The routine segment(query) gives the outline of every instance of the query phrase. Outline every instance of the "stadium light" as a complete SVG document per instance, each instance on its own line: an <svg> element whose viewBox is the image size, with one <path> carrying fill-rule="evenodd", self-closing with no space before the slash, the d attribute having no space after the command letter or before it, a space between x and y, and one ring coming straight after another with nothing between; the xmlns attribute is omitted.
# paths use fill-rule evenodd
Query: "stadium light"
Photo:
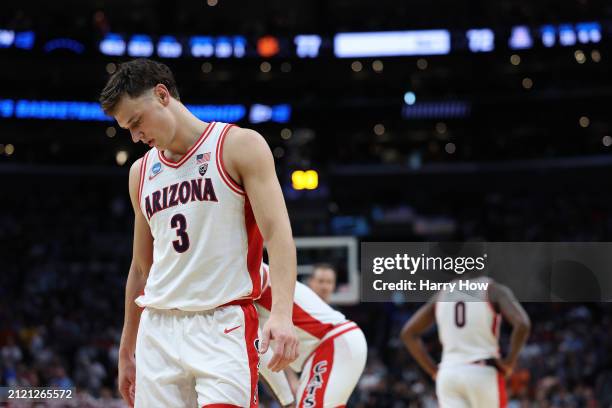
<svg viewBox="0 0 612 408"><path fill-rule="evenodd" d="M100 52L105 55L114 56L120 56L124 54L126 49L126 43L121 35L113 33L108 33L100 43L99 48Z"/></svg>
<svg viewBox="0 0 612 408"><path fill-rule="evenodd" d="M406 105L414 105L416 102L416 96L414 92L406 92L404 95L404 101Z"/></svg>
<svg viewBox="0 0 612 408"><path fill-rule="evenodd" d="M293 172L291 178L292 182L292 186L294 190L315 190L318 186L318 172L314 170L307 170L305 171L299 170Z"/></svg>
<svg viewBox="0 0 612 408"><path fill-rule="evenodd" d="M509 40L509 47L514 50L529 49L533 47L533 40L529 28L525 26L517 26L513 27L511 36Z"/></svg>
<svg viewBox="0 0 612 408"><path fill-rule="evenodd" d="M132 36L128 44L128 55L132 57L150 57L153 53L154 46L151 38L147 35L141 34Z"/></svg>
<svg viewBox="0 0 612 408"><path fill-rule="evenodd" d="M319 53L320 46L322 41L321 36L317 35L297 35L294 40L296 47L296 52L299 58L314 58L318 57Z"/></svg>
<svg viewBox="0 0 612 408"><path fill-rule="evenodd" d="M171 36L162 36L159 41L157 47L157 52L159 57L166 58L179 58L182 54L182 45L177 41L175 37Z"/></svg>
<svg viewBox="0 0 612 408"><path fill-rule="evenodd" d="M495 35L492 29L484 28L486 29L472 29L467 31L466 35L468 39L468 46L471 52L489 52L494 51L495 45Z"/></svg>
<svg viewBox="0 0 612 408"><path fill-rule="evenodd" d="M260 57L267 58L272 57L276 55L280 52L280 47L279 42L277 38L273 36L264 36L257 41L257 50Z"/></svg>
<svg viewBox="0 0 612 408"><path fill-rule="evenodd" d="M341 33L334 36L334 52L336 57L342 58L397 56L436 55L442 55L449 54L451 49L450 32L446 30L423 30L421 31L364 32Z"/></svg>

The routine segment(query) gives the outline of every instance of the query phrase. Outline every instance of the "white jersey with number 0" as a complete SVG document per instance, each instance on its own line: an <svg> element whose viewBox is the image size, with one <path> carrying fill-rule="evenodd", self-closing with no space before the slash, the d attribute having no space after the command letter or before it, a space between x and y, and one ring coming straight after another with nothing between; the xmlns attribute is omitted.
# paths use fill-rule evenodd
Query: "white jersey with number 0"
<svg viewBox="0 0 612 408"><path fill-rule="evenodd" d="M255 221L249 201L242 187L232 180L224 168L222 160L223 141L232 125L212 121L198 140L179 161L174 162L165 157L163 152L153 147L146 153L142 161L138 196L140 207L150 227L154 240L153 263L149 273L143 295L137 298L136 303L140 306L161 309L178 309L186 311L198 311L209 310L231 302L247 300L260 297L261 285L259 270L262 256L263 240Z"/></svg>
<svg viewBox="0 0 612 408"><path fill-rule="evenodd" d="M495 312L492 305L488 302L487 291L471 291L466 293L457 291L451 292L439 292L435 308L435 313L439 336L443 348L441 368L474 362L490 358L499 358L499 343L498 339L501 320L501 316ZM470 282L493 282L488 278L482 277L477 279L471 279Z"/></svg>

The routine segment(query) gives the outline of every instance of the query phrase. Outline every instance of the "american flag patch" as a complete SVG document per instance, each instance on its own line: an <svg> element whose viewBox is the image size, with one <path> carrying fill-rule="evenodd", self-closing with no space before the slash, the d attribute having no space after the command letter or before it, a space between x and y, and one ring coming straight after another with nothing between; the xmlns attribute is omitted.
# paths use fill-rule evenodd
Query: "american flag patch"
<svg viewBox="0 0 612 408"><path fill-rule="evenodd" d="M210 161L210 152L207 152L203 154L198 154L196 157L196 163L199 164L205 163L209 161Z"/></svg>

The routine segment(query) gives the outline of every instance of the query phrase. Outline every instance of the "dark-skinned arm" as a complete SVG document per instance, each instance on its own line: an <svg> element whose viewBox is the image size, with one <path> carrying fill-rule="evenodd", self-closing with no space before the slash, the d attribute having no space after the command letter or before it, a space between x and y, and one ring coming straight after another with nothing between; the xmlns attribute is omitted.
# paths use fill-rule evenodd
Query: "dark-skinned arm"
<svg viewBox="0 0 612 408"><path fill-rule="evenodd" d="M510 349L507 356L497 363L507 376L511 374L517 362L519 354L526 342L530 332L531 327L531 323L527 314L515 297L510 289L505 286L496 283L490 286L489 291L489 299L502 315L512 326L512 330L510 342Z"/></svg>
<svg viewBox="0 0 612 408"><path fill-rule="evenodd" d="M422 306L417 311L404 326L401 331L401 338L406 347L413 357L425 372L426 371L435 381L438 369L437 365L427 350L421 336L434 325L435 321L435 297Z"/></svg>

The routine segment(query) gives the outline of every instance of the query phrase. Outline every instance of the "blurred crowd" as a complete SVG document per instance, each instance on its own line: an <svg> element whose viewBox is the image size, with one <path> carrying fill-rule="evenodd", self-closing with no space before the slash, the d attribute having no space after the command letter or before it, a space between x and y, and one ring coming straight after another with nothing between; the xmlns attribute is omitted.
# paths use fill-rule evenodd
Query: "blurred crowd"
<svg viewBox="0 0 612 408"><path fill-rule="evenodd" d="M66 406L85 407L123 407L116 386L118 346L123 318L123 290L131 256L132 212L125 187L101 177L92 176L57 184L38 179L26 202L17 194L7 194L2 205L7 209L0 213L0 254L3 261L3 272L0 276L0 386L43 386L76 387L75 398ZM533 322L533 330L516 370L507 382L511 407L612 407L612 306L605 303L579 304L575 303L539 304L524 304ZM369 357L365 372L348 406L354 407L436 407L434 383L420 370L399 342L399 330L419 305L389 303L358 305L342 308L343 312L363 328L369 343ZM426 338L430 351L439 359L440 347L433 329ZM261 407L277 407L264 388L261 392ZM502 336L502 351L507 347L509 328L505 327ZM9 190L31 178L25 177L7 186Z"/></svg>

